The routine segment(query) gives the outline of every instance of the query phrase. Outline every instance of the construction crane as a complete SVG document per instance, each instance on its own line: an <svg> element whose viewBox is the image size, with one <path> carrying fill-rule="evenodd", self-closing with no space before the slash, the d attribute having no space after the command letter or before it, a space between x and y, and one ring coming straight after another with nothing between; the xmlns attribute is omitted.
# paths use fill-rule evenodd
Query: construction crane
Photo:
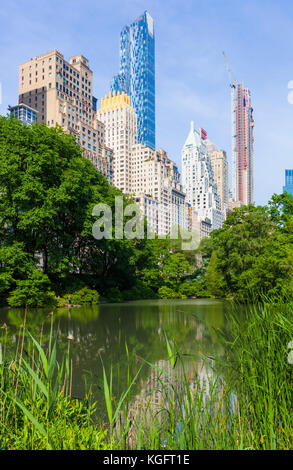
<svg viewBox="0 0 293 470"><path fill-rule="evenodd" d="M228 59L226 54L224 50L223 52L224 58L225 59L226 67L229 77L230 82L230 86L233 87L235 83L235 79L234 81L233 78L232 73L230 68Z"/></svg>
<svg viewBox="0 0 293 470"><path fill-rule="evenodd" d="M234 103L235 105L236 82L233 78L228 59L226 54L223 50L223 53L229 78L231 93L231 126L232 148L231 146L232 152L232 159L233 191L233 197L236 198L236 163L237 157L236 153L237 149L237 144L236 140L237 136L236 127L236 115L235 108Z"/></svg>

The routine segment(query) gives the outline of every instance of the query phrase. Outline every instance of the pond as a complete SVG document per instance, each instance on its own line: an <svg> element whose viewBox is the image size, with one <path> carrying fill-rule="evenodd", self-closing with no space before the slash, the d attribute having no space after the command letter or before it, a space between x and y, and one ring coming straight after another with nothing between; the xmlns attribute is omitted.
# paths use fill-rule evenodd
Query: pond
<svg viewBox="0 0 293 470"><path fill-rule="evenodd" d="M101 415L105 416L105 404L102 386L103 380L103 363L109 378L111 367L113 375L113 392L119 396L127 387L127 382L133 378L141 365L144 365L133 387L133 400L146 394L150 384L154 385L154 370L148 364L161 368L167 365L168 356L166 336L172 344L176 344L180 352L188 361L191 356L195 359L197 373L203 370L203 362L205 357L221 359L225 352L222 343L217 336L217 331L229 328L229 317L230 303L216 300L192 299L190 300L155 300L135 301L118 304L103 304L93 307L68 308L56 309L52 312L48 309L31 309L27 311L26 327L38 340L42 334L42 341L45 342L49 335L52 319L54 336L58 335L58 362L66 351L70 351L72 374L72 397L84 398L91 388L94 398L98 403L98 410ZM18 340L19 328L23 321L24 312L19 309L0 309L0 327L5 322L8 326L8 346L13 352ZM187 369L191 383L196 372L189 365ZM206 368L203 373L208 374Z"/></svg>

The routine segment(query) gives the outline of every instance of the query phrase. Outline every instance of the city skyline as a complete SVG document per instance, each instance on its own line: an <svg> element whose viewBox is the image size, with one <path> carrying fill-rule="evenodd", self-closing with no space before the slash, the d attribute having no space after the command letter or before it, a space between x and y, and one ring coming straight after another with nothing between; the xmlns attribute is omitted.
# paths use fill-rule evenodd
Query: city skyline
<svg viewBox="0 0 293 470"><path fill-rule="evenodd" d="M269 1L265 10L249 1L243 6L236 2L234 12L223 18L223 14L217 15L219 10L215 2L205 3L205 18L198 8L204 3L187 1L179 10L179 2L170 1L167 9L163 9L162 2L142 1L118 2L110 1L108 5L95 5L91 2L84 2L90 12L96 13L95 19L98 25L105 25L94 32L89 28L82 28L74 38L69 34L79 22L80 5L75 2L68 25L57 31L59 19L51 16L48 21L57 21L52 45L52 34L44 33L46 10L38 8L35 2L30 3L35 6L32 17L28 17L20 5L17 13L15 2L1 11L5 31L6 25L10 25L10 32L14 32L12 44L1 52L4 60L1 78L3 98L0 113L6 114L8 105L14 105L17 88L15 77L18 64L55 47L61 49L68 58L77 51L88 57L95 75L93 92L99 99L109 91L109 81L117 70L119 34L123 25L129 23L147 9L154 19L156 25L157 81L157 148L164 148L175 162L180 163L180 152L190 120L194 120L196 127L204 127L208 133L208 137L227 153L231 169L230 116L230 96L229 83L221 50L227 51L231 67L237 80L241 81L252 91L256 124L255 147L255 199L257 204L266 203L273 192L282 192L284 169L292 167L290 159L292 145L285 136L290 135L292 107L288 103L288 82L292 79L289 64L291 60L290 53L287 58L282 53L270 61L270 52L275 53L287 39L292 25L290 14L292 7L289 2L280 2L287 11ZM30 27L25 39L16 43L20 18ZM216 28L196 37L193 26L195 19L189 18L195 6L198 30L201 34L209 24ZM277 36L271 33L272 18L277 18L282 27ZM217 45L219 32L223 30L231 16L234 20ZM245 52L245 47L252 43L252 34L254 39L261 39L255 49ZM245 29L250 21L250 39L241 36L241 31ZM263 23L256 25L261 13L265 13ZM170 43L170 34L179 39ZM273 40L277 41L273 48L269 46ZM93 48L93 37L97 41ZM191 44L197 38L197 45ZM110 9L115 5L117 10Z"/></svg>

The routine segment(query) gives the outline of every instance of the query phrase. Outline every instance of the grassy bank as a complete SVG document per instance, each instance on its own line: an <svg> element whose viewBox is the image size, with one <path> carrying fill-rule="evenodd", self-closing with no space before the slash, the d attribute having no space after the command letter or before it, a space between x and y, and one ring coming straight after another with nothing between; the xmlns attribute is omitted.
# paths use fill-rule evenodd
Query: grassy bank
<svg viewBox="0 0 293 470"><path fill-rule="evenodd" d="M42 347L42 334L38 340L29 335L25 337L25 325L26 317L20 330L14 356L7 349L7 326L2 327L2 333L0 355L0 448L9 450L76 449L106 449L110 447L106 428L102 425L97 427L93 423L92 416L95 411L95 405L86 397L83 401L71 399L72 365L69 352L61 363L56 362L56 354L57 340L53 341L52 332L53 319L51 325L51 332L47 346Z"/></svg>
<svg viewBox="0 0 293 470"><path fill-rule="evenodd" d="M131 396L132 386L140 377L128 378L127 386L118 398L112 395L112 372L104 370L103 380L108 423L100 423L95 414L96 404L91 402L88 394L83 401L71 398L72 365L69 351L59 365L56 360L56 344L51 335L48 343L42 345L42 338L35 339L25 333L25 318L13 356L7 351L7 328L2 328L0 367L1 402L0 407L0 448L12 449L170 449L293 449L293 366L288 359L288 345L293 339L293 304L272 304L268 302L248 307L245 315L241 315L236 307L230 318L230 332L221 336L226 349L225 361L219 362L212 358L181 355L174 344L166 336L166 350L167 360L152 365L137 357L142 366L148 368L148 379L141 388L139 395Z"/></svg>

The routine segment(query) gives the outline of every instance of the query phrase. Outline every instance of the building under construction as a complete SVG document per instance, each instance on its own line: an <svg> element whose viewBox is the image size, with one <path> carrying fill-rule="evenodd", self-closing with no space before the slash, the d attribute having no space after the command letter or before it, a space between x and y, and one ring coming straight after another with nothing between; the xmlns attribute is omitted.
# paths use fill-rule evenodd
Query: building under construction
<svg viewBox="0 0 293 470"><path fill-rule="evenodd" d="M253 145L254 141L253 132L254 125L253 114L253 109L251 105L251 94L249 89L244 88L242 84L234 81L231 86L232 94L232 153L233 175L233 199L246 205L254 202L254 172L253 168L254 164L254 150Z"/></svg>
<svg viewBox="0 0 293 470"><path fill-rule="evenodd" d="M254 142L253 131L254 127L253 110L251 102L251 93L249 89L243 87L243 84L232 79L232 75L226 55L224 51L224 55L230 80L231 94L232 134L232 155L233 189L233 201L246 205L254 202Z"/></svg>

